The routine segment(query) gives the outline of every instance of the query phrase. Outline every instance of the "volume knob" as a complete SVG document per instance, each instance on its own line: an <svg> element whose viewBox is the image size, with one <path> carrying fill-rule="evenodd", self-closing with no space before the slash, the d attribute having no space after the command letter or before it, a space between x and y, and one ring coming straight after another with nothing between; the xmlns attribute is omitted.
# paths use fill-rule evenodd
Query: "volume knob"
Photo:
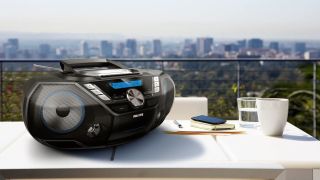
<svg viewBox="0 0 320 180"><path fill-rule="evenodd" d="M135 107L139 107L143 105L144 103L144 98L143 94L138 90L133 88L128 90L127 91L126 96L128 101Z"/></svg>
<svg viewBox="0 0 320 180"><path fill-rule="evenodd" d="M93 124L92 127L91 125L87 131L87 136L92 137L90 138L98 136L101 130L100 124L96 123L97 124Z"/></svg>

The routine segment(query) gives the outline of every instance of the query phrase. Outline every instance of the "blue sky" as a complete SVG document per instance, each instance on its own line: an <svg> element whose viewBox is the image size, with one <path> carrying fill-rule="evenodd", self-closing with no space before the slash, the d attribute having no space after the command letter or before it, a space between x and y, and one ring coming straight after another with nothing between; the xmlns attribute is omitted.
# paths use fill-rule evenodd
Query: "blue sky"
<svg viewBox="0 0 320 180"><path fill-rule="evenodd" d="M142 37L150 36L157 37L181 37L212 36L222 38L246 38L253 37L291 39L320 39L320 0L0 0L0 32L42 32L65 33L115 33L127 36Z"/></svg>

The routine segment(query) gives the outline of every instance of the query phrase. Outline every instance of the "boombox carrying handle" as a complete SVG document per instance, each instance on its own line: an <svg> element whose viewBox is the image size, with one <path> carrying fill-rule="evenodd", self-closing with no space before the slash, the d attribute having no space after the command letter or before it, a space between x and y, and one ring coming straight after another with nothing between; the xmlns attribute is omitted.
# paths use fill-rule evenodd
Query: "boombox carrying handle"
<svg viewBox="0 0 320 180"><path fill-rule="evenodd" d="M82 68L99 67L105 67L109 69L126 69L128 68L116 62L108 60L109 59L73 59L71 60L64 60L60 62L60 64L61 68L64 73L69 73L74 72L74 69L78 68Z"/></svg>

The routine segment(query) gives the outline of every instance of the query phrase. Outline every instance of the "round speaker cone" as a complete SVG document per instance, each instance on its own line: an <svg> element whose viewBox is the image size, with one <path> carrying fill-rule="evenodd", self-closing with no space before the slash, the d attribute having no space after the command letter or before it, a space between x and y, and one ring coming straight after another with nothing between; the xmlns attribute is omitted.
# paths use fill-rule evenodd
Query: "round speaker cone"
<svg viewBox="0 0 320 180"><path fill-rule="evenodd" d="M84 118L84 113L85 109L81 98L72 92L68 91L60 91L52 94L45 99L42 108L42 115L44 123L48 128L56 132L60 133L64 133L72 131L80 125Z"/></svg>

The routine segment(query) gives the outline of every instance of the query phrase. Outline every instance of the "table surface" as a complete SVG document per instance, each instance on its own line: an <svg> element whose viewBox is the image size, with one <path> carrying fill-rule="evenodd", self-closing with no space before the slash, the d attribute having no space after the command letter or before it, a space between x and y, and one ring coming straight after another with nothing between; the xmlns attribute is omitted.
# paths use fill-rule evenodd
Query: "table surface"
<svg viewBox="0 0 320 180"><path fill-rule="evenodd" d="M283 137L274 137L264 136L259 130L259 128L245 128L246 134L222 136L200 135L172 135L164 133L165 130L192 130L189 120L178 120L183 125L183 129L179 129L171 120L166 120L161 126L140 139L135 140L127 144L119 146L115 149L114 160L111 159L112 153L112 148L108 148L92 150L70 151L60 151L44 146L33 139L26 130L22 122L0 122L0 170L29 169L63 169L86 168L197 168L234 169L258 169L271 170L282 169L287 167L302 168L320 168L320 142L289 123L286 126ZM238 128L237 121L227 121L230 123L235 123Z"/></svg>

